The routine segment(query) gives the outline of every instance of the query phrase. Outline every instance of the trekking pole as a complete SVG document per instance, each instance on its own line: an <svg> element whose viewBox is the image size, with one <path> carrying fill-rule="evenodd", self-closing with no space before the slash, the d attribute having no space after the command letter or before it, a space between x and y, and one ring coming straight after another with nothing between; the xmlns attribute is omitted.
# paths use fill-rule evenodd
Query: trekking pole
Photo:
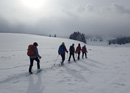
<svg viewBox="0 0 130 93"><path fill-rule="evenodd" d="M75 53L76 57L77 59L77 53Z"/></svg>
<svg viewBox="0 0 130 93"><path fill-rule="evenodd" d="M68 58L68 52L67 54L67 60Z"/></svg>
<svg viewBox="0 0 130 93"><path fill-rule="evenodd" d="M58 55L51 69L53 68L56 63L58 59L59 55Z"/></svg>

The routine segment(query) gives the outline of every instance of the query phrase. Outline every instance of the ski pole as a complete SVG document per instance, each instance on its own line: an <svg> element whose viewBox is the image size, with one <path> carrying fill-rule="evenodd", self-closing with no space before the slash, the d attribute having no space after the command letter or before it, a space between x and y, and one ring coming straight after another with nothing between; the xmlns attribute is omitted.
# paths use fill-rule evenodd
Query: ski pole
<svg viewBox="0 0 130 93"><path fill-rule="evenodd" d="M58 55L51 69L53 68L53 67L56 63L58 59L59 55Z"/></svg>
<svg viewBox="0 0 130 93"><path fill-rule="evenodd" d="M59 55L58 55L55 61L54 65L55 65L58 59Z"/></svg>
<svg viewBox="0 0 130 93"><path fill-rule="evenodd" d="M67 60L68 58L68 52L67 54Z"/></svg>
<svg viewBox="0 0 130 93"><path fill-rule="evenodd" d="M77 53L75 53L76 57L77 59Z"/></svg>

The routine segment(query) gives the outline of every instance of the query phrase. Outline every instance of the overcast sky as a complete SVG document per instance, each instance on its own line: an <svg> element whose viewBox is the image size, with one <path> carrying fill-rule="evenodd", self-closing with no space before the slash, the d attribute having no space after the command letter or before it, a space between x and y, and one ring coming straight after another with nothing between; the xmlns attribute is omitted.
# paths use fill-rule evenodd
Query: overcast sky
<svg viewBox="0 0 130 93"><path fill-rule="evenodd" d="M101 35L110 35L121 36L119 35L126 36L130 36L130 0L0 0L0 32L10 32L25 33L42 34L47 35L51 34L52 35L57 34L57 36L67 36L74 32L75 31L79 31L88 35L96 35L94 34Z"/></svg>

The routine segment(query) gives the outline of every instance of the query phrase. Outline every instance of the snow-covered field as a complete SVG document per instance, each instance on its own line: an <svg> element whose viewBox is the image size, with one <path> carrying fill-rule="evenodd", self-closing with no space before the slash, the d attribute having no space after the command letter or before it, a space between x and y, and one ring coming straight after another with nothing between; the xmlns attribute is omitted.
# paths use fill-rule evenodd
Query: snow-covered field
<svg viewBox="0 0 130 93"><path fill-rule="evenodd" d="M120 46L94 46L87 45L88 51L88 59L80 59L82 60L76 62L75 64L71 58L71 65L67 62L69 54L67 55L66 53L66 58L65 65L64 67L60 67L57 65L61 62L61 58L58 54L58 49L59 45L64 41L68 50L69 46L73 43L75 43L75 47L77 46L79 42L67 39L60 38L46 37L33 35L21 34L16 34L0 33L0 93L130 93L130 47ZM43 69L42 73L29 75L28 72L29 63L29 59L26 53L28 45L33 43L34 41L38 42L39 46L38 45L39 53L42 57L41 62L41 68ZM36 71L37 67L35 62L33 69L34 73ZM54 62L56 62L56 66L54 66ZM82 47L85 44L81 43ZM57 63L56 61L57 57L58 57ZM52 68L53 65L54 67Z"/></svg>

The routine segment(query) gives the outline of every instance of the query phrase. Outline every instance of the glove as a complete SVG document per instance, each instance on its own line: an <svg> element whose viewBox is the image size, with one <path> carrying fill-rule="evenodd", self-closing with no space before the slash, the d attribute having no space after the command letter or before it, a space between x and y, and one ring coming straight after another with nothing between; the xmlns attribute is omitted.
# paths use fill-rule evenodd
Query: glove
<svg viewBox="0 0 130 93"><path fill-rule="evenodd" d="M39 56L39 59L41 59L41 56Z"/></svg>

